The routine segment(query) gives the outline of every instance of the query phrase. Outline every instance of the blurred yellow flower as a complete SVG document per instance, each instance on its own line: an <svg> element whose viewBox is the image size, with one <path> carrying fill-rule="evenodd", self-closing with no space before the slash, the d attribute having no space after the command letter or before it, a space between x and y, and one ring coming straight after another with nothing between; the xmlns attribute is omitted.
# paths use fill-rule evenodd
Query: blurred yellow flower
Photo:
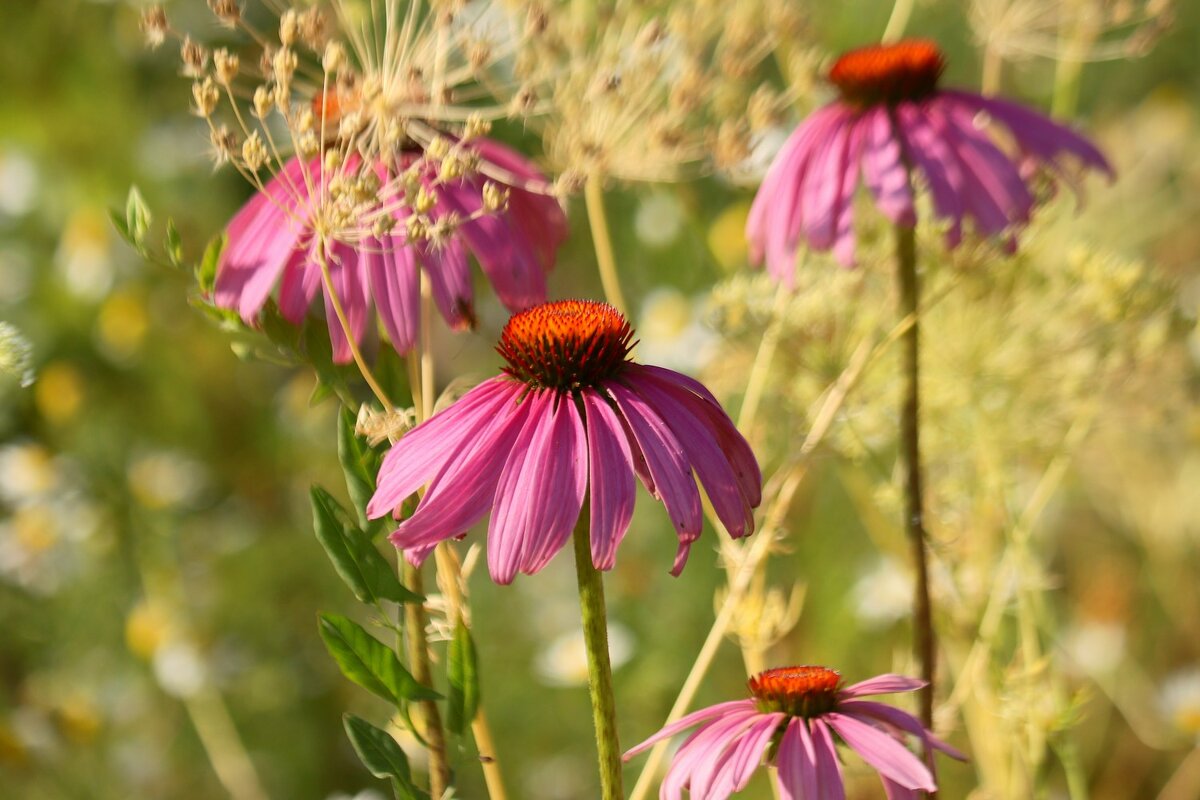
<svg viewBox="0 0 1200 800"><path fill-rule="evenodd" d="M0 720L0 764L23 766L29 763L29 753L25 745L12 729L4 722Z"/></svg>
<svg viewBox="0 0 1200 800"><path fill-rule="evenodd" d="M144 341L149 325L144 299L139 292L128 291L113 292L103 304L97 320L96 337L102 350L117 360L127 360L136 356Z"/></svg>
<svg viewBox="0 0 1200 800"><path fill-rule="evenodd" d="M714 221L708 235L708 244L713 255L720 266L728 272L732 272L744 266L747 259L747 245L744 233L746 221L749 213L749 204L745 202L738 202L727 207Z"/></svg>
<svg viewBox="0 0 1200 800"><path fill-rule="evenodd" d="M32 554L42 553L54 546L59 537L54 518L47 507L40 505L33 505L19 509L13 516L12 522L15 538L24 550Z"/></svg>
<svg viewBox="0 0 1200 800"><path fill-rule="evenodd" d="M60 729L65 737L76 744L88 744L94 740L102 725L102 720L94 703L88 698L80 694L75 694L67 698L58 706L56 718Z"/></svg>
<svg viewBox="0 0 1200 800"><path fill-rule="evenodd" d="M63 424L70 421L79 411L85 399L85 388L83 379L74 366L64 362L54 362L43 368L35 385L35 403L40 415L52 424Z"/></svg>
<svg viewBox="0 0 1200 800"><path fill-rule="evenodd" d="M51 454L43 445L31 443L9 445L0 452L0 496L11 502L26 501L48 492L54 487L58 479L58 474L54 466Z"/></svg>
<svg viewBox="0 0 1200 800"><path fill-rule="evenodd" d="M171 631L171 620L165 610L144 600L133 608L127 617L125 627L125 638L127 646L132 653L140 658L149 661L158 649L169 638Z"/></svg>

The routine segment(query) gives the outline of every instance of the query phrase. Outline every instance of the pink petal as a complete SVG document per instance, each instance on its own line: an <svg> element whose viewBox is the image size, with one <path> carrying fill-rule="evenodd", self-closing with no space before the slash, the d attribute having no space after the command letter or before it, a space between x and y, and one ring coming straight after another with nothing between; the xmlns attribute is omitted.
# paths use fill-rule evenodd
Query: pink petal
<svg viewBox="0 0 1200 800"><path fill-rule="evenodd" d="M721 758L736 734L758 714L757 710L743 714L729 715L718 719L701 728L684 743L676 754L660 788L660 798L679 798L684 788L691 788L697 773ZM694 792L690 792L696 800L701 800Z"/></svg>
<svg viewBox="0 0 1200 800"><path fill-rule="evenodd" d="M720 780L721 773L726 771L742 743L743 739L759 718L759 714L743 719L738 723L721 732L719 736L726 743L715 757L702 760L692 772L688 786L690 795L695 800L725 800L730 792L721 793L713 784ZM715 723L711 728L716 728L719 723Z"/></svg>
<svg viewBox="0 0 1200 800"><path fill-rule="evenodd" d="M365 271L360 262L358 250L344 243L336 242L328 258L331 283L345 315L350 337L358 344L362 341L370 311L367 296ZM328 287L324 295L327 325L333 347L333 362L338 363L349 363L353 358L347 334L336 312Z"/></svg>
<svg viewBox="0 0 1200 800"><path fill-rule="evenodd" d="M937 786L929 770L920 759L894 738L876 728L853 717L834 712L823 716L824 721L854 750L869 764L881 773L907 788L935 791Z"/></svg>
<svg viewBox="0 0 1200 800"><path fill-rule="evenodd" d="M859 117L850 120L835 132L810 168L805 184L803 197L804 207L803 231L810 246L818 250L828 250L834 243L838 220L844 208L852 198L857 181L864 128Z"/></svg>
<svg viewBox="0 0 1200 800"><path fill-rule="evenodd" d="M501 469L529 417L529 402L521 402L496 415L493 425L477 436L466 441L466 445L450 461L443 463L431 482L428 490L411 517L401 522L390 538L397 547L419 549L461 534L481 519L492 506Z"/></svg>
<svg viewBox="0 0 1200 800"><path fill-rule="evenodd" d="M587 458L583 424L570 397L560 397L552 390L525 397L530 406L529 421L514 445L499 477L488 535L488 563L493 580L501 584L510 583L518 569L530 575L542 568L570 537L580 512L587 483Z"/></svg>
<svg viewBox="0 0 1200 800"><path fill-rule="evenodd" d="M964 200L973 208L977 223L986 233L998 233L1011 224L1027 222L1033 205L1033 199L1016 164L990 141L986 133L976 128L970 114L964 109L950 105L944 105L946 127L945 132L965 168L964 175L976 184L976 190L966 190Z"/></svg>
<svg viewBox="0 0 1200 800"><path fill-rule="evenodd" d="M792 717L782 738L776 758L777 774L777 785L781 800L820 800L819 793L820 789L815 751L805 720Z"/></svg>
<svg viewBox="0 0 1200 800"><path fill-rule="evenodd" d="M900 103L896 110L899 121L899 133L904 141L904 149L916 169L920 171L928 184L936 215L953 223L947 235L947 246L953 248L959 242L964 209L962 199L964 180L958 160L928 117L925 106L911 103Z"/></svg>
<svg viewBox="0 0 1200 800"><path fill-rule="evenodd" d="M604 386L613 397L624 419L628 422L653 478L655 487L676 529L680 544L672 574L677 575L686 559L687 547L700 535L702 520L700 497L681 446L666 424L645 401L622 385L609 381Z"/></svg>
<svg viewBox="0 0 1200 800"><path fill-rule="evenodd" d="M820 799L825 800L845 800L844 780L841 764L838 759L835 745L829 729L821 718L812 720L812 735L817 767L818 780L820 784Z"/></svg>
<svg viewBox="0 0 1200 800"><path fill-rule="evenodd" d="M322 246L320 240L313 236L306 250L296 249L284 269L279 295L280 310L284 318L297 325L303 322L316 295L321 289L322 277L317 260L318 249Z"/></svg>
<svg viewBox="0 0 1200 800"><path fill-rule="evenodd" d="M509 199L507 214L512 223L518 226L537 251L543 269L549 271L553 266L558 248L567 240L569 233L567 218L556 197L525 189L515 185L509 185ZM472 142L476 151L486 163L495 165L530 183L548 187L550 182L534 165L517 152L492 139L481 137Z"/></svg>
<svg viewBox="0 0 1200 800"><path fill-rule="evenodd" d="M595 389L585 389L582 393L582 401L585 408L591 489L590 498L590 539L593 564L597 569L606 570L613 568L617 548L628 528L633 514L635 497L632 456L626 436L616 413Z"/></svg>
<svg viewBox="0 0 1200 800"><path fill-rule="evenodd" d="M391 236L382 241L369 239L361 257L367 262L372 296L379 316L382 320L395 351L403 356L415 346L418 333L420 309L419 272L412 249L404 245L400 237Z"/></svg>
<svg viewBox="0 0 1200 800"><path fill-rule="evenodd" d="M760 765L763 755L785 717L783 713L773 713L756 720L752 727L744 733L730 759L712 785L712 792L715 796L724 797L744 789L756 769Z"/></svg>
<svg viewBox="0 0 1200 800"><path fill-rule="evenodd" d="M879 108L872 112L862 162L864 182L874 198L877 207L893 223L911 227L916 224L914 202L908 168L904 162L900 140L893 131L890 117L885 109Z"/></svg>
<svg viewBox="0 0 1200 800"><path fill-rule="evenodd" d="M505 378L492 378L473 388L456 402L408 432L393 445L384 457L379 471L376 491L367 506L367 517L374 519L390 513L423 485L448 462L456 458L466 445L479 437L499 418L511 413L510 409L523 389L523 385Z"/></svg>
<svg viewBox="0 0 1200 800"><path fill-rule="evenodd" d="M922 688L927 685L925 681L896 674L883 674L854 684L838 692L842 698L853 698L862 696L914 691Z"/></svg>
<svg viewBox="0 0 1200 800"><path fill-rule="evenodd" d="M669 738L686 729L706 720L730 714L741 713L758 713L753 700L739 700L726 702L703 708L689 714L674 722L667 725L649 738L624 753L623 760L628 760L651 747L660 740Z"/></svg>
<svg viewBox="0 0 1200 800"><path fill-rule="evenodd" d="M866 722L879 721L920 738L926 746L936 749L957 760L964 761L968 760L965 754L935 736L923 727L919 720L904 711L882 703L858 700L840 701L838 706L844 713L862 718Z"/></svg>
<svg viewBox="0 0 1200 800"><path fill-rule="evenodd" d="M668 425L683 448L687 459L702 483L722 523L733 538L739 538L752 532L754 523L751 508L741 493L738 480L725 455L718 446L715 432L692 409L701 402L689 392L673 384L660 384L655 380L636 380L636 374L627 377L627 384L647 402Z"/></svg>
<svg viewBox="0 0 1200 800"><path fill-rule="evenodd" d="M436 247L426 241L415 246L429 277L433 298L443 317L453 330L462 330L474 327L473 290L466 251L462 242L455 237Z"/></svg>

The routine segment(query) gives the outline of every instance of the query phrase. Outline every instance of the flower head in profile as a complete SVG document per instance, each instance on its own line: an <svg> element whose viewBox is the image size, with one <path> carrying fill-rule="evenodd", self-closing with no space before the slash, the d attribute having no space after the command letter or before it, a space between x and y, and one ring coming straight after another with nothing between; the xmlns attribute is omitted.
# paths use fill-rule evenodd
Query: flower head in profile
<svg viewBox="0 0 1200 800"><path fill-rule="evenodd" d="M636 475L648 491L662 502L676 530L679 546L672 573L679 574L702 527L701 498L692 472L697 476L724 527L735 538L753 531L752 509L761 501L761 473L749 447L711 393L697 382L676 372L628 360L633 331L623 316L608 304L569 299L540 305L513 316L504 328L497 349L507 362L502 375L486 380L449 407L410 431L385 455L367 514L374 519L391 513L424 484L429 488L411 516L401 521L390 540L418 563L439 541L459 536L490 512L487 551L490 573L497 583L510 583L517 572L536 573L566 544L587 500L593 565L610 570L633 513Z"/></svg>
<svg viewBox="0 0 1200 800"><path fill-rule="evenodd" d="M894 44L869 46L846 53L835 62L828 76L842 97L813 113L788 139L767 174L753 204L746 230L754 262L765 260L769 271L779 280L791 286L795 253L802 241L815 250L832 250L841 264L854 264L853 200L861 177L879 210L896 225L916 225L915 189L924 187L931 196L934 216L950 224L945 240L951 249L959 243L965 220L983 237L1009 233L1029 220L1035 201L1032 179L1038 172L1075 184L1087 166L1113 175L1107 160L1088 140L1038 113L1004 100L938 86L945 62L938 46L926 40L909 40Z"/></svg>
<svg viewBox="0 0 1200 800"><path fill-rule="evenodd" d="M697 724L701 725L679 748L659 792L662 800L679 800L685 788L693 800L722 800L745 787L764 758L775 767L779 796L786 798L844 798L842 767L835 744L839 739L879 773L890 800L917 798L924 791L937 791L931 754L924 761L906 747L906 737L915 737L929 755L935 749L964 760L964 756L932 735L914 716L888 705L862 699L874 695L911 691L924 687L925 682L887 673L842 689L840 672L819 666L796 666L768 670L749 679L751 699L721 703L695 712L666 727L625 754L626 760L659 742Z"/></svg>
<svg viewBox="0 0 1200 800"><path fill-rule="evenodd" d="M486 104L477 89L496 61L509 55L492 49L472 33L479 11L452 4L371 0L358 4L336 0L327 6L283 9L273 36L244 21L239 3L210 4L221 25L246 32L254 47L209 49L172 29L160 8L147 11L143 25L152 44L171 36L180 38L184 74L191 78L195 114L207 123L216 163L234 167L257 191L227 227L227 243L218 263L212 302L254 324L277 288L281 315L298 325L321 294L336 362L349 361L355 344L374 333L373 310L395 349L402 353L412 348L419 325L420 275L425 273L442 316L455 329L474 324L469 256L473 254L504 304L514 312L545 300L545 277L566 234L566 219L544 176L519 154L486 137L492 119L508 114L507 104Z"/></svg>

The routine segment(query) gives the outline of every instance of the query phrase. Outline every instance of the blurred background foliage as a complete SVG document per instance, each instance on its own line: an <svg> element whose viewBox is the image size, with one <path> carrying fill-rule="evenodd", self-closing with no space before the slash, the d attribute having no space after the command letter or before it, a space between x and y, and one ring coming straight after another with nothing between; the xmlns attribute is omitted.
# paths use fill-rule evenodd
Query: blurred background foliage
<svg viewBox="0 0 1200 800"><path fill-rule="evenodd" d="M135 2L4 0L0 13L0 316L29 342L34 382L6 381L0 393L0 796L36 798L222 797L231 780L248 797L322 798L384 788L361 769L341 730L341 712L378 713L370 698L341 678L316 637L316 612L355 608L311 533L307 488L316 481L342 494L332 400L311 406L312 372L236 358L228 338L189 305L191 275L145 263L118 240L107 214L136 182L156 215L175 219L192 262L250 191L230 172L211 173L205 127L186 112L190 94L172 52L143 50ZM990 763L979 731L1035 726L1060 757L1028 761L1047 797L1065 796L1069 780L1082 780L1093 798L1200 797L1200 556L1200 412L1197 408L1200 290L1200 4L1180 3L1173 23L1145 56L1083 65L1076 113L1112 157L1120 177L1112 188L1095 181L1082 211L1060 198L1010 261L979 249L943 259L929 247L928 285L952 289L926 327L934 532L948 573L939 592L950 672L957 673L999 580L1001 604L1032 601L1046 672L1007 672L1004 657L939 719L956 743L974 749L975 765L946 765L946 797L966 796ZM777 327L781 347L752 436L768 466L785 458L781 444L804 437L815 402L863 336L891 327L887 262L869 257L855 273L815 257L801 269L803 291L781 309L768 282L745 268L741 228L751 189L715 179L615 190L608 199L625 293L634 300L644 359L702 375L737 409L749 363L766 329ZM828 663L850 678L908 666L907 568L889 479L894 368L877 366L845 407L787 519L788 550L771 560L772 583L807 586L799 624L766 647L771 662ZM495 588L480 571L471 581L484 696L512 796L537 800L584 798L592 791L591 737L571 566L560 558L540 575ZM712 621L713 595L722 581L710 532L680 580L666 574L675 547L663 509L643 501L609 586L623 743L633 743L658 728ZM950 54L949 81L977 86L982 60L965 5L921 1L907 30L939 38ZM891 4L860 1L807 7L813 40L827 53L879 37ZM439 382L496 369L491 345L506 315L481 291L480 329L466 336L439 331ZM581 202L570 203L574 235L552 278L552 296L599 296ZM1045 109L1053 102L1055 60L1029 57L1005 64L1004 90ZM698 702L741 696L746 673L737 647L725 646ZM1011 573L993 571L1032 497L1041 511ZM214 29L200 0L167 6L194 29ZM482 796L468 749L458 753L461 797ZM1005 628L989 646L1008 653L1021 637ZM851 781L853 797L879 796L872 781ZM1036 489L1054 466L1062 471L1045 498Z"/></svg>

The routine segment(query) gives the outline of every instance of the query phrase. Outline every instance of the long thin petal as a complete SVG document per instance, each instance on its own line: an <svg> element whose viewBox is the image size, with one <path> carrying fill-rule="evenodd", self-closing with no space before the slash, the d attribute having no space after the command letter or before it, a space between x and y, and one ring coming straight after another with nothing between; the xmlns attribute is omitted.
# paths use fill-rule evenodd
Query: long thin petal
<svg viewBox="0 0 1200 800"><path fill-rule="evenodd" d="M815 750L805 719L792 717L781 740L776 758L777 774L777 784L781 800L819 800L819 783Z"/></svg>
<svg viewBox="0 0 1200 800"><path fill-rule="evenodd" d="M722 798L745 788L762 759L763 755L785 717L784 713L771 713L755 721L749 730L743 734L731 758L713 783L711 789L714 795Z"/></svg>
<svg viewBox="0 0 1200 800"><path fill-rule="evenodd" d="M561 398L551 391L543 391L524 400L530 407L530 419L505 463L496 488L495 504L488 530L488 564L492 579L501 584L510 583L518 570L530 574L541 568L565 543L570 536L581 509L587 480L587 460L583 424L570 398Z"/></svg>
<svg viewBox="0 0 1200 800"><path fill-rule="evenodd" d="M759 714L757 710L741 714L731 714L717 719L700 729L682 745L676 754L661 787L660 796L664 798L679 799L683 788L692 789L697 775L721 759L737 734ZM692 792L697 800L701 797Z"/></svg>
<svg viewBox="0 0 1200 800"><path fill-rule="evenodd" d="M430 279L431 290L435 303L449 326L455 330L470 329L475 323L473 296L468 259L464 245L458 238L453 237L440 245L434 246L426 242L415 245L420 258Z"/></svg>
<svg viewBox="0 0 1200 800"><path fill-rule="evenodd" d="M675 722L667 725L650 737L624 753L623 760L628 760L651 747L660 740L669 738L684 730L706 720L737 712L748 712L757 711L753 700L739 700L726 702L703 708L684 716Z"/></svg>
<svg viewBox="0 0 1200 800"><path fill-rule="evenodd" d="M966 761L967 755L943 741L924 728L918 719L900 709L879 702L857 700L839 702L839 708L844 713L860 717L866 722L878 721L915 736L922 740L926 747L936 749L957 760Z"/></svg>
<svg viewBox="0 0 1200 800"><path fill-rule="evenodd" d="M823 720L854 750L869 764L881 773L907 788L936 791L936 784L929 770L921 760L894 738L875 727L850 716L834 712L824 715Z"/></svg>
<svg viewBox="0 0 1200 800"><path fill-rule="evenodd" d="M582 399L585 410L589 458L590 492L590 539L593 564L597 569L608 570L614 566L617 549L630 524L634 508L636 488L630 446L617 414L596 390L587 389L582 392Z"/></svg>
<svg viewBox="0 0 1200 800"><path fill-rule="evenodd" d="M818 780L820 784L819 800L845 800L845 790L841 764L838 759L834 740L822 717L812 720L812 736L817 766Z"/></svg>
<svg viewBox="0 0 1200 800"><path fill-rule="evenodd" d="M624 419L628 422L653 478L656 489L676 529L680 545L671 573L676 576L685 564L688 545L701 535L702 515L699 493L684 455L683 448L666 424L642 398L620 384L610 381L604 385L614 399Z"/></svg>
<svg viewBox="0 0 1200 800"><path fill-rule="evenodd" d="M925 681L901 675L888 673L880 675L854 684L840 691L840 696L844 698L852 698L864 696L915 691L927 685Z"/></svg>
<svg viewBox="0 0 1200 800"><path fill-rule="evenodd" d="M755 722L759 719L759 715L747 717L719 734L720 738L724 739L724 746L714 758L705 759L693 770L689 785L690 796L696 800L725 800L729 792L721 794L715 785L719 780L721 775L729 766L742 744L743 738L753 729Z"/></svg>
<svg viewBox="0 0 1200 800"><path fill-rule="evenodd" d="M367 506L367 516L373 519L387 515L432 478L446 463L456 458L462 449L490 427L500 415L506 414L522 390L521 385L505 378L492 378L473 388L456 402L408 432L393 445L384 457L379 471L376 491Z"/></svg>
<svg viewBox="0 0 1200 800"><path fill-rule="evenodd" d="M333 346L333 362L338 363L348 363L352 360L351 337L356 345L362 341L370 314L364 265L360 263L360 253L355 247L340 242L335 244L329 257L330 280L345 318L345 328L334 307L334 299L326 286L325 297L326 320Z"/></svg>
<svg viewBox="0 0 1200 800"><path fill-rule="evenodd" d="M372 239L368 241L362 256L368 264L371 293L378 313L394 349L401 355L408 353L415 346L419 324L420 305L419 292L419 273L415 254L399 236L388 236L382 241Z"/></svg>
<svg viewBox="0 0 1200 800"><path fill-rule="evenodd" d="M907 166L904 162L900 140L893 129L890 117L885 108L877 108L871 117L862 162L864 183L874 198L877 208L893 223L908 226L916 225L914 202Z"/></svg>
<svg viewBox="0 0 1200 800"><path fill-rule="evenodd" d="M897 132L904 140L904 149L916 169L921 173L928 185L933 201L934 210L937 216L952 223L951 229L947 234L947 245L953 249L961 238L961 224L965 212L961 196L964 184L961 168L958 161L931 122L923 104L901 103L896 108L899 124Z"/></svg>

